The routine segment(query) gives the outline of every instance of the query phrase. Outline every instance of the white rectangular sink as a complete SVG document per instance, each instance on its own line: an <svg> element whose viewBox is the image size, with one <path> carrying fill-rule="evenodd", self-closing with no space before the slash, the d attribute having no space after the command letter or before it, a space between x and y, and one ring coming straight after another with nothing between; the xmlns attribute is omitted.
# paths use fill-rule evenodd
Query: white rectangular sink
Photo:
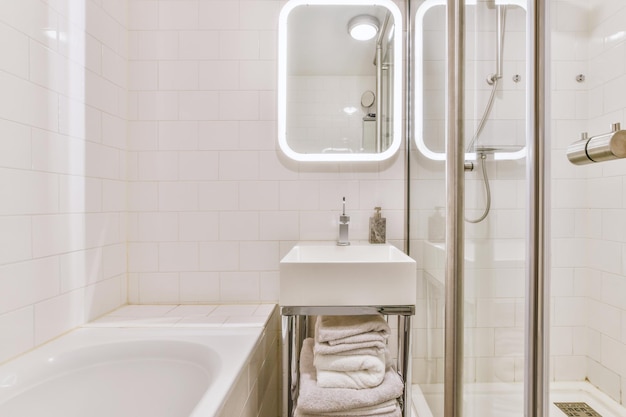
<svg viewBox="0 0 626 417"><path fill-rule="evenodd" d="M338 246L332 242L327 244L322 243L312 244L301 243L293 247L280 262L280 291L279 302L281 306L375 306L416 305L416 264L414 260L392 245L353 244L349 246Z"/></svg>

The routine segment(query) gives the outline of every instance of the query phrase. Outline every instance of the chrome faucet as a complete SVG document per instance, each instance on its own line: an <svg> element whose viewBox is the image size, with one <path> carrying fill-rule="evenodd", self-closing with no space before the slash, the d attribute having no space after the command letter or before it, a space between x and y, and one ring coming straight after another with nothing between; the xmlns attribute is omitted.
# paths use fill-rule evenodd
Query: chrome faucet
<svg viewBox="0 0 626 417"><path fill-rule="evenodd" d="M342 214L339 219L339 238L336 244L340 246L345 246L350 245L349 238L349 228L350 216L345 214L345 197L343 197L343 210Z"/></svg>

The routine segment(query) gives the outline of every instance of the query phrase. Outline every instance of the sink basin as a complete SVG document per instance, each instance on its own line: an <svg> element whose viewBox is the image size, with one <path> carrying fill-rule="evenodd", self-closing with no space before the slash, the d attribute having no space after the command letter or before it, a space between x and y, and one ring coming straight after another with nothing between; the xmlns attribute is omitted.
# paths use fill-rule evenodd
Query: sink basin
<svg viewBox="0 0 626 417"><path fill-rule="evenodd" d="M282 306L375 306L414 305L416 301L416 264L414 260L392 245L355 244L348 246L338 246L332 242L327 244L299 244L293 247L280 262L280 292L279 301Z"/></svg>

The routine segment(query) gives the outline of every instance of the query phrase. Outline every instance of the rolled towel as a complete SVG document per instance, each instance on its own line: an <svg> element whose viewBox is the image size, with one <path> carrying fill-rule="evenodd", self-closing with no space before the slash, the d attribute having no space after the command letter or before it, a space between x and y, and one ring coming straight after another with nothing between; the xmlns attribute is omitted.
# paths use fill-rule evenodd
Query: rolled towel
<svg viewBox="0 0 626 417"><path fill-rule="evenodd" d="M389 326L382 315L362 315L358 316L318 316L316 323L316 340L319 342L327 342L331 345L335 345L341 343L357 343L373 341L378 341L385 342L390 332Z"/></svg>
<svg viewBox="0 0 626 417"><path fill-rule="evenodd" d="M333 412L338 412L379 405L402 396L404 388L403 382L395 370L388 368L382 383L376 387L367 389L325 388L317 386L317 377L315 368L313 364L313 350L314 340L309 338L304 341L300 358L300 389L297 403L300 413L305 414L318 415Z"/></svg>

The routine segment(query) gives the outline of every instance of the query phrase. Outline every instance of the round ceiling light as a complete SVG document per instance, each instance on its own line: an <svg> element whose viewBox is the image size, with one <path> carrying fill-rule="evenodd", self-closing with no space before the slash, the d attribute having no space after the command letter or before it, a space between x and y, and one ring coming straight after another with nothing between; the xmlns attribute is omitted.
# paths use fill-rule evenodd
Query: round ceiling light
<svg viewBox="0 0 626 417"><path fill-rule="evenodd" d="M374 17L370 15L360 15L351 19L348 24L348 31L353 38L357 40L368 40L373 38L377 34L379 27L379 21Z"/></svg>

